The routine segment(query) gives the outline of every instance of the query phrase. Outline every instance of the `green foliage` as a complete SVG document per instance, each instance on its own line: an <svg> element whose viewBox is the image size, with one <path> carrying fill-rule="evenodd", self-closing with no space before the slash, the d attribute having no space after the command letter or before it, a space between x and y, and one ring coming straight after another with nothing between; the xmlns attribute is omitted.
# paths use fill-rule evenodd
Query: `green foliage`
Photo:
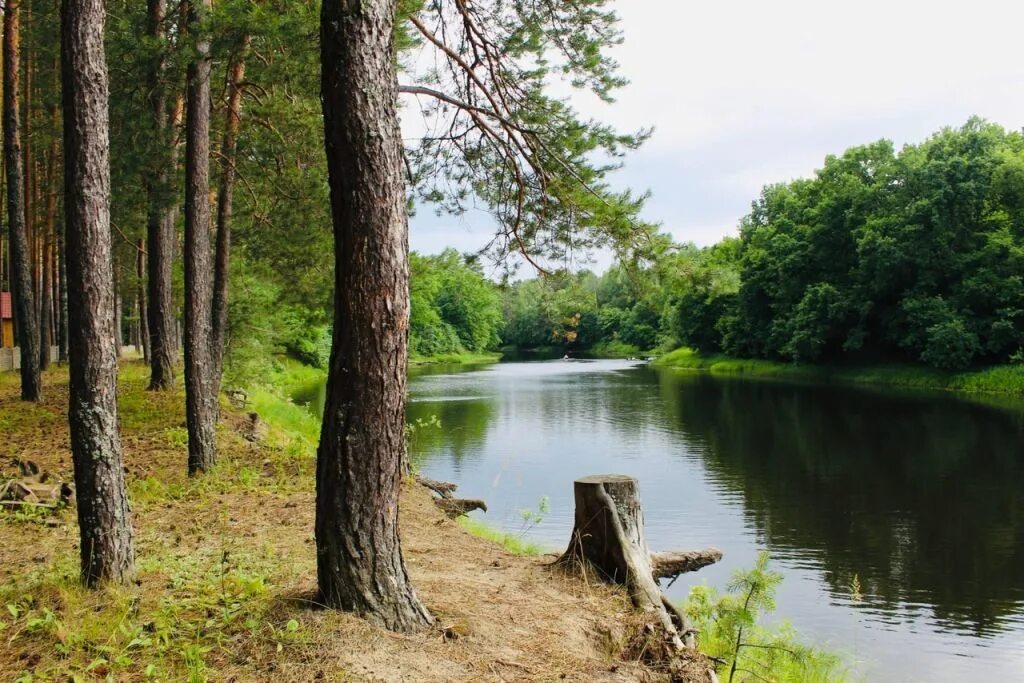
<svg viewBox="0 0 1024 683"><path fill-rule="evenodd" d="M662 319L665 313L661 282L655 269L617 263L601 276L585 271L574 273L561 272L550 276L516 282L504 288L504 316L506 321L502 336L503 345L521 350L542 349L550 346L563 351L588 353L603 356L633 356L657 347L661 344Z"/></svg>
<svg viewBox="0 0 1024 683"><path fill-rule="evenodd" d="M550 510L550 502L548 496L543 496L540 500L536 510L528 508L524 508L520 510L520 514L522 522L518 535L521 539L523 537L542 522Z"/></svg>
<svg viewBox="0 0 1024 683"><path fill-rule="evenodd" d="M1024 136L974 118L960 129L945 129L920 145L908 145L897 154L887 140L851 149L839 157L830 156L812 179L766 187L742 224L739 248L731 252L739 281L735 289L714 288L700 269L680 284L677 341L703 351L722 351L735 356L815 362L876 359L918 361L940 369L959 370L976 363L1004 363L1024 342Z"/></svg>
<svg viewBox="0 0 1024 683"><path fill-rule="evenodd" d="M502 321L499 295L495 284L485 278L475 259L462 257L455 250L449 249L436 256L424 256L413 253L410 257L411 277L410 282L411 310L410 331L410 354L415 357L433 357L466 352L479 353L495 349L499 339L498 334Z"/></svg>
<svg viewBox="0 0 1024 683"><path fill-rule="evenodd" d="M791 626L786 623L770 628L760 625L760 619L775 610L775 594L783 576L770 570L768 552L761 552L752 569L735 571L723 596L707 586L694 586L684 607L700 634L702 651L723 663L721 669L725 674L723 680L728 682L765 680L796 683L835 682L844 679L844 670L840 658L834 654L800 643Z"/></svg>
<svg viewBox="0 0 1024 683"><path fill-rule="evenodd" d="M413 188L419 200L456 215L471 206L488 209L500 228L485 250L509 268L514 266L507 256L517 252L531 265L544 256L556 262L594 246L613 246L620 254L644 251L654 230L637 219L645 197L611 189L607 179L625 153L638 147L649 137L649 130L623 134L602 123L582 118L568 102L550 95L553 80L608 100L624 82L606 51L621 40L616 17L607 0L582 0L570 3L509 3L498 0L486 0L470 7L461 3L425 2L419 12L409 11L411 26L402 27L428 55L441 42L432 59L408 60L402 74L403 83L410 81L415 103L428 131L409 151Z"/></svg>

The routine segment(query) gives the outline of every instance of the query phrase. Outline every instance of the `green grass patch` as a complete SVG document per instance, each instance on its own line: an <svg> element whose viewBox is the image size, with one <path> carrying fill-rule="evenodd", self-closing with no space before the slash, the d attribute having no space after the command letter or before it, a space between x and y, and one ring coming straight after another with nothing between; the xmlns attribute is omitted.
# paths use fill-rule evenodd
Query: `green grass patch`
<svg viewBox="0 0 1024 683"><path fill-rule="evenodd" d="M658 352L651 350L644 350L634 345L617 340L610 340L597 343L589 350L588 355L597 358L619 359L620 358L644 358L656 355Z"/></svg>
<svg viewBox="0 0 1024 683"><path fill-rule="evenodd" d="M140 560L137 575L139 587L107 585L96 591L79 585L76 553L65 553L49 567L28 574L0 588L0 634L7 646L38 655L27 658L19 681L69 680L206 681L226 664L226 653L233 649L248 654L301 649L309 634L302 624L309 617L301 608L276 600L274 579L283 564L278 556L249 547L226 547L202 556L165 550Z"/></svg>
<svg viewBox="0 0 1024 683"><path fill-rule="evenodd" d="M684 347L661 356L654 362L655 366L680 370L705 372L715 375L741 376L746 378L846 384L887 386L916 389L949 391L963 393L986 393L1024 396L1024 364L1011 364L953 372L944 371L917 365L899 364L852 366L815 365L779 362L757 359L740 359L718 354L704 354Z"/></svg>
<svg viewBox="0 0 1024 683"><path fill-rule="evenodd" d="M540 544L524 540L521 536L496 529L485 522L466 516L457 518L457 523L464 529L472 535L498 544L513 554L524 556L537 556L542 554L545 550Z"/></svg>
<svg viewBox="0 0 1024 683"><path fill-rule="evenodd" d="M481 353L469 352L453 352L449 353L426 356L416 355L410 355L409 360L409 365L442 364L485 364L498 362L502 356L499 352L485 352Z"/></svg>

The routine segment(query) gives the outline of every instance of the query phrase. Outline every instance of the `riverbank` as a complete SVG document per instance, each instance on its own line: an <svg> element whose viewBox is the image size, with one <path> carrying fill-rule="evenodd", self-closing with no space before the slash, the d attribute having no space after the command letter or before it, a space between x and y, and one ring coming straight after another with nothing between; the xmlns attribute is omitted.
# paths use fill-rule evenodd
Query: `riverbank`
<svg viewBox="0 0 1024 683"><path fill-rule="evenodd" d="M463 364L467 365L496 363L502 359L502 354L497 352L485 352L481 353L465 352L441 354L427 356L409 355L409 366L441 364Z"/></svg>
<svg viewBox="0 0 1024 683"><path fill-rule="evenodd" d="M190 680L194 681L369 680L596 680L637 681L660 680L664 674L645 665L630 647L643 624L621 589L586 583L550 571L547 558L518 555L472 535L437 511L428 491L409 482L402 493L402 541L410 573L420 595L437 619L437 627L415 636L390 634L348 614L314 608L316 565L313 541L315 433L307 411L270 392L253 391L244 411L224 403L217 431L219 462L215 471L199 479L187 478L182 387L170 393L146 392L146 368L139 362L123 363L119 383L119 410L136 539L137 581L132 586L86 591L77 582L77 527L72 509L0 511L0 601L7 607L1 620L0 677L4 680ZM44 374L44 402L32 405L18 400L17 375L0 375L0 426L11 456L34 462L55 481L72 479L66 419L67 372L57 367ZM10 457L0 464L1 479L18 476ZM246 411L255 409L260 417L255 423Z"/></svg>
<svg viewBox="0 0 1024 683"><path fill-rule="evenodd" d="M703 354L684 347L661 356L653 362L653 366L685 371L703 372L715 375L741 376L745 378L872 386L885 386L911 389L934 390L970 394L987 394L1011 396L1024 396L1024 364L998 366L955 372L948 372L922 366L899 364L863 366L824 366L779 362L757 359L739 359L719 354Z"/></svg>

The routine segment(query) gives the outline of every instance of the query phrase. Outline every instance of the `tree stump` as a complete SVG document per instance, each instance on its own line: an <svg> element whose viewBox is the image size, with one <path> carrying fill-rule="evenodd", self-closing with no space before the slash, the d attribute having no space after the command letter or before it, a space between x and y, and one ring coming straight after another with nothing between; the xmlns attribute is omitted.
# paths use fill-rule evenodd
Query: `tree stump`
<svg viewBox="0 0 1024 683"><path fill-rule="evenodd" d="M556 563L575 571L593 569L605 580L626 586L636 608L655 616L664 632L669 649L678 650L695 647L695 638L684 617L665 597L655 581L650 552L646 543L637 479L624 475L593 475L574 481L575 523L568 549Z"/></svg>

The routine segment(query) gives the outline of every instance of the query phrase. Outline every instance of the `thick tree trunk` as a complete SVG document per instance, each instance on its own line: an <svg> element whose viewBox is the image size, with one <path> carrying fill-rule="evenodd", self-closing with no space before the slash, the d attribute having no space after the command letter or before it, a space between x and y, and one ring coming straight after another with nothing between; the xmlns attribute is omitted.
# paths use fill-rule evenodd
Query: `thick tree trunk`
<svg viewBox="0 0 1024 683"><path fill-rule="evenodd" d="M157 163L146 183L148 208L147 223L148 298L147 319L150 341L149 359L151 375L149 389L164 390L174 386L174 367L177 357L176 324L172 294L172 265L174 252L176 212L174 206L172 187L176 164L176 154L171 127L168 120L165 82L166 60L162 45L165 35L166 0L148 0L148 35L161 45L161 53L154 58L150 71L148 84L153 136L157 146Z"/></svg>
<svg viewBox="0 0 1024 683"><path fill-rule="evenodd" d="M107 580L123 582L134 572L133 534L118 430L116 396L117 365L114 348L114 291L109 223L110 188L108 124L108 85L104 48L104 0L64 0L62 6L62 91L64 118L66 236L69 255L68 269L70 324L70 423L80 537L82 581L91 586Z"/></svg>
<svg viewBox="0 0 1024 683"><path fill-rule="evenodd" d="M604 580L625 585L635 606L656 618L663 632L668 651L694 646L693 637L679 612L672 607L657 585L645 536L637 482L634 478L622 475L594 475L574 481L575 525L568 548L558 561L560 565L576 570L594 570Z"/></svg>
<svg viewBox="0 0 1024 683"><path fill-rule="evenodd" d="M210 78L209 38L205 35L196 36L196 59L189 64L187 74L185 224L185 363L186 411L189 440L188 471L192 475L211 469L216 463L215 428L218 413L215 375L217 368L213 357L212 336L212 270L209 232L210 228L209 176ZM189 7L189 23L192 31L198 28L201 18L211 9L210 0L194 0Z"/></svg>
<svg viewBox="0 0 1024 683"><path fill-rule="evenodd" d="M335 239L335 317L327 396L317 462L316 540L319 590L326 605L357 613L373 623L395 631L416 631L433 622L411 585L402 554L398 526L399 493L405 449L404 419L409 309L408 272L408 244L392 38L395 9L394 0L324 0L321 10L322 97L332 217Z"/></svg>
<svg viewBox="0 0 1024 683"><path fill-rule="evenodd" d="M231 65L228 80L228 97L224 135L221 147L221 173L218 191L216 226L217 237L213 297L213 353L217 368L215 374L217 386L215 393L219 393L225 349L228 308L227 298L230 262L231 232L231 222L236 174L236 155L242 100L242 85L245 73L245 58L251 39L247 34L242 40L241 49Z"/></svg>
<svg viewBox="0 0 1024 683"><path fill-rule="evenodd" d="M3 64L4 73L3 112L4 153L6 168L9 234L12 272L11 280L21 357L21 396L23 400L38 401L41 395L41 375L38 362L39 354L39 332L35 301L31 259L26 224L24 182L19 116L20 16L20 0L8 0L4 11Z"/></svg>

